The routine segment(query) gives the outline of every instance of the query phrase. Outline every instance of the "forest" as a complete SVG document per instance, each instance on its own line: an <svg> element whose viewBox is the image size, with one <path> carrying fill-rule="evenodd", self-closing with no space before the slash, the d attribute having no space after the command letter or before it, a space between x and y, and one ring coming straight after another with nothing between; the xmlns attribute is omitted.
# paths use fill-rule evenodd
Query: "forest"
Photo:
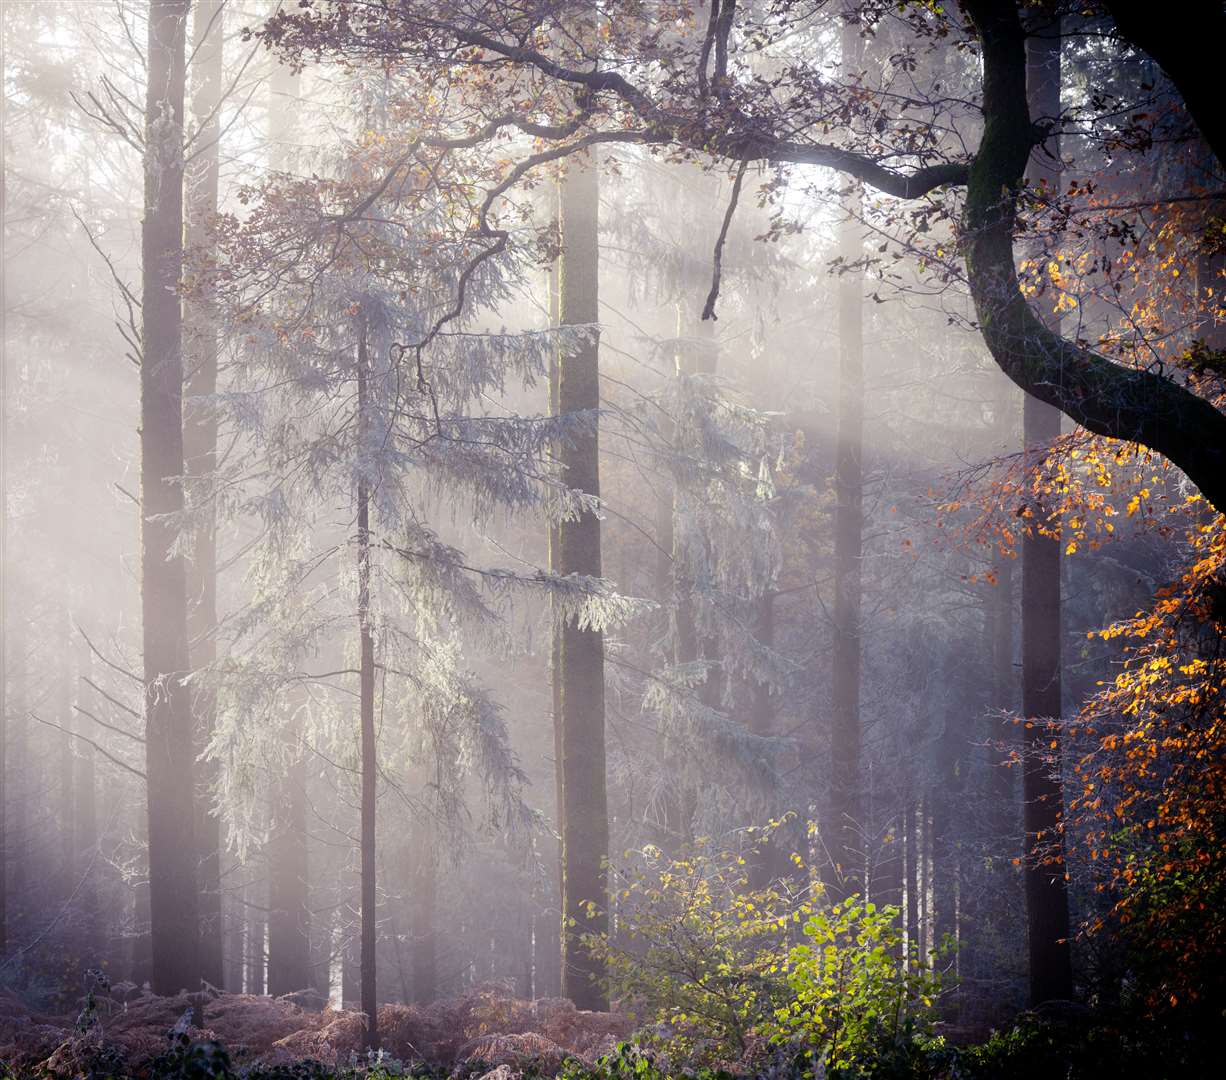
<svg viewBox="0 0 1226 1080"><path fill-rule="evenodd" d="M11 1080L1069 1080L1219 1077L1226 992L1226 128L1216 72L1226 28L1223 0L149 0L0 0L0 214L0 1079Z"/></svg>

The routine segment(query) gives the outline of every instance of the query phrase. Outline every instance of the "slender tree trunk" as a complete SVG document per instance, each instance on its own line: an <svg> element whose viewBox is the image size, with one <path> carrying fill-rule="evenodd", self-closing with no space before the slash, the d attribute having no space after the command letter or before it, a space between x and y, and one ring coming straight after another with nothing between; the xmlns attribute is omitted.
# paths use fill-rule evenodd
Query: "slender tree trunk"
<svg viewBox="0 0 1226 1080"><path fill-rule="evenodd" d="M879 907L892 906L902 911L905 865L905 825L902 801L899 795L897 770L887 767L876 770L883 779L874 778L875 806L873 835L880 845L875 855L875 864L870 868L871 874L867 893L871 901ZM901 934L894 954L900 959L902 954Z"/></svg>
<svg viewBox="0 0 1226 1080"><path fill-rule="evenodd" d="M58 814L60 831L62 878L61 887L65 898L71 897L76 879L76 866L74 836L74 806L73 783L75 741L73 736L74 718L72 706L72 694L74 683L72 667L71 624L66 611L57 612L59 639L57 650L57 669L55 679L55 720L63 730L56 740L58 744L57 755L59 768L58 787Z"/></svg>
<svg viewBox="0 0 1226 1080"><path fill-rule="evenodd" d="M558 754L562 806L559 814L561 829L562 993L582 1008L599 1009L607 1006L603 967L582 941L582 935L607 933L607 883L603 863L609 850L605 763L604 672L603 636L599 631L581 628L572 620L555 620ZM560 189L562 249L559 289L560 325L595 325L598 321L598 172L596 164L571 161ZM597 341L594 336L587 343L558 357L557 402L559 414L593 413L600 405ZM558 573L597 576L601 575L601 542L599 518L585 513L579 520L560 523L557 529ZM577 435L558 450L565 483L594 496L599 496L598 437L594 414L590 433Z"/></svg>
<svg viewBox="0 0 1226 1080"><path fill-rule="evenodd" d="M370 490L368 480L363 475L357 486L358 602L360 705L360 764L361 782L360 815L361 1007L366 1019L366 1044L368 1049L378 1049L376 959L377 924L376 863L376 804L377 766L374 706L375 690L374 646L371 616ZM365 432L368 404L368 363L366 330L364 322L359 329L357 372L359 430Z"/></svg>
<svg viewBox="0 0 1226 1080"><path fill-rule="evenodd" d="M1060 774L1058 723L1061 715L1061 651L1060 538L1041 536L1033 530L1023 540L1022 603L1022 707L1026 718L1023 781L1024 817L1026 839L1024 855L1030 973L1031 1004L1072 997L1068 901L1063 854L1063 798ZM1028 94L1033 117L1056 117L1060 111L1060 37L1033 38L1028 41ZM1043 452L1060 434L1061 413L1054 407L1028 395L1024 407L1024 442L1033 468L1041 461ZM1046 179L1053 188L1059 185L1059 167L1036 155L1030 171L1031 179ZM1042 514L1036 509L1036 525Z"/></svg>
<svg viewBox="0 0 1226 1080"><path fill-rule="evenodd" d="M141 483L142 487L142 598L148 812L152 979L154 992L170 994L199 985L199 910L195 845L194 732L190 696L183 680L189 668L185 560L173 551L175 527L168 517L181 513L185 501L179 479L184 473L182 320L178 292L182 268L185 39L189 0L151 0L148 31L145 174L145 213L142 229Z"/></svg>
<svg viewBox="0 0 1226 1080"><path fill-rule="evenodd" d="M269 993L277 995L311 988L314 979L310 952L309 885L309 855L307 839L307 774L302 749L302 715L300 711L289 739L289 762L284 775L272 777L274 828L267 849L269 872L268 974ZM289 68L278 64L270 81L269 164L274 170L285 171L291 164L290 146L296 134L296 110L299 105L300 77Z"/></svg>
<svg viewBox="0 0 1226 1080"><path fill-rule="evenodd" d="M133 892L132 905L133 919L129 958L129 980L138 986L144 986L152 983L152 953L150 907L150 887L148 877L148 820L146 815L141 815L135 829L137 844L143 847L146 856L144 880L136 882Z"/></svg>
<svg viewBox="0 0 1226 1080"><path fill-rule="evenodd" d="M558 832L558 872L553 881L553 887L557 892L557 903L549 903L547 909L548 917L542 921L537 942L538 955L544 957L542 978L537 981L548 985L550 994L562 994L562 898L564 874L562 855L563 814L566 807L562 792L562 635L555 629L549 643L549 705L553 723L554 822ZM556 260L548 272L549 300L549 325L555 327L562 325L562 268ZM559 388L560 354L555 348L549 359L549 413L556 417L560 412L558 392ZM549 570L557 573L562 565L562 552L557 525L550 525L548 540ZM558 228L563 227L559 219L555 219ZM559 447L554 447L555 454L559 454ZM554 211L560 213L560 205Z"/></svg>
<svg viewBox="0 0 1226 1080"><path fill-rule="evenodd" d="M412 987L412 1000L423 1005L437 998L436 908L438 856L429 827L423 823L414 828L410 850L412 863L409 925L411 942L409 962Z"/></svg>
<svg viewBox="0 0 1226 1080"><path fill-rule="evenodd" d="M351 928L346 928L345 932L348 936L345 940L342 951L341 994L344 1007L348 1008L355 1003L360 1002L361 990L359 951L360 942L354 940Z"/></svg>
<svg viewBox="0 0 1226 1080"><path fill-rule="evenodd" d="M705 708L718 709L723 695L722 672L716 644L700 638L693 564L695 556L685 548L685 530L679 527L684 511L679 494L674 485L670 510L672 519L667 533L671 546L672 590L672 628L673 664L680 667L703 660L707 666L696 693L700 702ZM683 342L676 352L676 377L683 378L714 375L718 368L719 353L712 320L686 319L684 305L678 305L677 338ZM673 781L666 800L665 830L670 840L694 841L694 820L698 804L698 788L686 778L683 757L687 751L684 746L675 746L665 760ZM678 456L700 455L701 447L677 444L673 449Z"/></svg>
<svg viewBox="0 0 1226 1080"><path fill-rule="evenodd" d="M232 994L243 992L244 972L244 928L246 917L241 893L237 895L233 888L226 893L226 910L224 922L224 965L225 989ZM238 866L237 859L233 856L226 856L226 878L233 882Z"/></svg>
<svg viewBox="0 0 1226 1080"><path fill-rule="evenodd" d="M8 562L8 500L9 438L7 322L7 263L0 244L0 958L8 952L8 830L7 803L9 792L7 780L8 706L8 615L9 593ZM7 227L7 170L0 168L0 232ZM7 70L6 34L3 20L4 12L0 9L0 71ZM0 140L7 129L7 96L0 94Z"/></svg>
<svg viewBox="0 0 1226 1080"><path fill-rule="evenodd" d="M932 904L933 946L939 948L947 937L956 936L956 884L957 866L953 824L955 807L959 805L958 792L959 785L957 751L954 734L948 731L943 734L938 747L937 784L930 795L932 810Z"/></svg>
<svg viewBox="0 0 1226 1080"><path fill-rule="evenodd" d="M29 702L27 635L30 626L21 624L15 637L11 665L11 714L9 720L9 771L8 786L11 799L11 827L8 847L9 863L9 915L13 929L20 935L26 924L27 904L28 809L30 786L28 714Z"/></svg>
<svg viewBox="0 0 1226 1080"><path fill-rule="evenodd" d="M197 129L186 174L187 245L193 264L207 265L212 239L212 222L218 208L220 123L224 0L197 0L194 8L191 107ZM217 389L218 337L211 296L195 293L184 306L188 402L184 422L184 447L188 475L194 479L209 477L216 468L218 425L212 398ZM208 759L200 765L197 828L200 892L200 975L209 985L222 986L221 847L220 818L212 811L213 788L217 775L216 763ZM187 569L189 651L192 669L206 668L216 660L217 582L217 545L215 515L210 501L195 509L197 520L192 556ZM198 751L207 745L216 723L216 697L210 685L196 687L192 696Z"/></svg>
<svg viewBox="0 0 1226 1080"><path fill-rule="evenodd" d="M1004 864L1011 865L1011 859L1004 857L1015 837L1016 782L1009 752L1015 740L1015 727L1009 714L1018 707L1018 674L1015 662L1015 560L998 551L993 554L993 568L996 584L990 593L985 627L991 650L992 692L992 707L1003 714L993 729L993 744L988 747L991 775L989 790L994 811L991 822L993 837L1000 849L993 854ZM1006 387L1003 380L999 408L1007 446L1016 446L1015 416L1012 407L1014 394L1005 394Z"/></svg>
<svg viewBox="0 0 1226 1080"><path fill-rule="evenodd" d="M862 891L865 883L864 820L861 778L861 727L860 710L863 523L863 289L862 274L855 270L842 273L838 285L838 310L840 369L835 485L834 557L835 583L832 660L831 779L832 871L830 885L835 896ZM862 252L861 232L855 219L861 202L859 192L851 197L850 218L841 228L840 254L850 264L860 259ZM859 59L861 42L855 27L849 25L843 32L844 55Z"/></svg>
<svg viewBox="0 0 1226 1080"><path fill-rule="evenodd" d="M919 897L920 877L918 865L919 841L915 801L909 797L904 812L903 830L904 835L905 883L906 899L905 922L908 951L915 952L920 947L920 914Z"/></svg>
<svg viewBox="0 0 1226 1080"><path fill-rule="evenodd" d="M248 994L261 995L266 992L266 963L267 959L266 942L266 911L267 889L261 887L265 882L256 879L246 885L246 944L244 955L246 969L245 978L245 989Z"/></svg>
<svg viewBox="0 0 1226 1080"><path fill-rule="evenodd" d="M98 845L95 758L94 747L74 739L72 809L73 857L73 884L82 881L77 897L87 948L86 960L92 962L98 951L96 946L100 925L95 872L90 868L95 865ZM93 655L84 638L78 635L76 700L80 708L93 711L91 691L84 679L92 677Z"/></svg>
<svg viewBox="0 0 1226 1080"><path fill-rule="evenodd" d="M767 839L755 853L749 869L749 881L752 888L762 889L789 871L785 863L786 843L778 832ZM755 735L767 738L774 733L774 702L769 682L764 679L755 679L750 690L749 730ZM775 593L768 588L760 595L754 633L758 641L767 648L773 648L775 640ZM773 791L770 806L772 817L778 812L778 793Z"/></svg>
<svg viewBox="0 0 1226 1080"><path fill-rule="evenodd" d="M268 954L268 993L279 995L310 989L314 983L310 951L310 924L308 904L308 866L306 805L303 793L307 777L297 738L293 738L290 763L277 785L281 797L274 809L273 829L266 848L269 869Z"/></svg>

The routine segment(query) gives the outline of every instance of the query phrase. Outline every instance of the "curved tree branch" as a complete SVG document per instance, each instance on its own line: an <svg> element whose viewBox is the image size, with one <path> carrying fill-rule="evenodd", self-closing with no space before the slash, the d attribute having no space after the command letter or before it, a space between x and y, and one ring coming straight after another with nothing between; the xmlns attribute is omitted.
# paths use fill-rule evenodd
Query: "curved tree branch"
<svg viewBox="0 0 1226 1080"><path fill-rule="evenodd" d="M1015 6L990 0L966 0L965 5L981 34L984 70L984 134L970 172L964 223L965 254L972 297L985 341L998 365L1023 390L1052 405L1094 434L1137 443L1157 451L1183 470L1219 512L1226 512L1226 415L1182 385L1156 373L1125 367L1100 354L1073 344L1043 324L1022 294L1016 270L1013 244L1016 222L1016 196L1021 188L1033 142L1026 96L1025 36Z"/></svg>

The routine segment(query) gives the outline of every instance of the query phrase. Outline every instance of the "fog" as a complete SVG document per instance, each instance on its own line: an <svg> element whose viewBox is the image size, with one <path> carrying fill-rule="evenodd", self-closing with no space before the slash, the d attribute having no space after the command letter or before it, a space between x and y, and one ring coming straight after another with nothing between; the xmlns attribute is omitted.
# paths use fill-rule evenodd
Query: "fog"
<svg viewBox="0 0 1226 1080"><path fill-rule="evenodd" d="M544 1039L505 1060L602 1053L636 1031L677 1071L710 1065L756 1076L781 1045L813 1054L796 1074L861 1076L885 1045L820 1019L830 1007L917 1055L976 1045L1024 1013L1089 1025L1127 1006L1183 1039L1221 1011L1219 834L1221 477L1221 148L1169 35L1111 5L674 4L3 0L3 26L3 754L0 1062L92 1076L71 1025L139 1069L134 1031L216 1038L237 1065L373 1051L451 1069L504 1051L442 1048L448 1036ZM853 972L816 1005L803 979L808 920L837 920L826 962Z"/></svg>

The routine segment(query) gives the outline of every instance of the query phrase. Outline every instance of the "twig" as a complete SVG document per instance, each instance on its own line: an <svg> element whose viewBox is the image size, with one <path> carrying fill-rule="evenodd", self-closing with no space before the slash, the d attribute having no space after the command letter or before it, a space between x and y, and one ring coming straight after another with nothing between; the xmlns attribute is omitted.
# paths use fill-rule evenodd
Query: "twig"
<svg viewBox="0 0 1226 1080"><path fill-rule="evenodd" d="M722 274L722 254L727 236L738 202L744 176L748 167L748 161L741 161L734 182L730 198L714 249L713 258L713 276L712 285L704 306L701 319L716 321L715 306L719 294Z"/></svg>
<svg viewBox="0 0 1226 1080"><path fill-rule="evenodd" d="M53 721L45 720L32 711L27 714L39 723L64 733L88 744L114 765L138 777L143 781L147 779L144 772L111 754L96 742Z"/></svg>

